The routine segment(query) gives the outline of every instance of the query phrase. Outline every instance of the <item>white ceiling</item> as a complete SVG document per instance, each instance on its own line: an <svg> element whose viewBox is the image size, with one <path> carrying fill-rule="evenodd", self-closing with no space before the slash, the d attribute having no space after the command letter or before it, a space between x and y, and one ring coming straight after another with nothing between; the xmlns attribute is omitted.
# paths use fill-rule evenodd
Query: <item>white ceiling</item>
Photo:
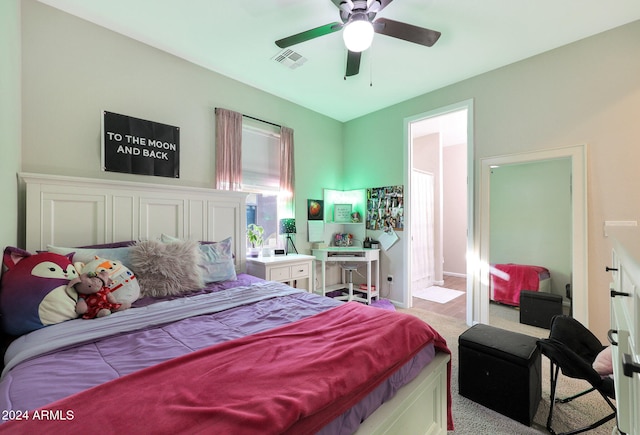
<svg viewBox="0 0 640 435"><path fill-rule="evenodd" d="M281 51L273 42L278 39L339 20L338 8L329 0L39 0L45 3L168 52L202 66L340 121L346 121L462 80L621 25L640 19L640 0L518 0L395 0L377 15L442 32L440 40L430 48L381 35L375 36L372 48L363 53L360 75L344 80L346 53L339 31L290 47L309 60L296 69L290 69L271 59Z"/></svg>

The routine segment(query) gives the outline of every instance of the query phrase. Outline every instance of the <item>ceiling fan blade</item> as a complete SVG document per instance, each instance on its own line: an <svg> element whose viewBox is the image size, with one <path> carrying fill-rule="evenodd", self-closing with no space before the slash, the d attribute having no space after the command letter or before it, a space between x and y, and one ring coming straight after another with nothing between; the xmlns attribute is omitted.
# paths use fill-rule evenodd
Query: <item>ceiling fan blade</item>
<svg viewBox="0 0 640 435"><path fill-rule="evenodd" d="M438 40L441 35L440 32L420 27L405 23L383 18L378 18L374 23L374 31L377 33L405 40L406 41L430 47Z"/></svg>
<svg viewBox="0 0 640 435"><path fill-rule="evenodd" d="M360 65L361 57L362 52L356 52L348 51L345 78L358 74Z"/></svg>
<svg viewBox="0 0 640 435"><path fill-rule="evenodd" d="M275 42L276 45L281 48L285 48L322 36L341 30L344 24L338 22L334 22L325 25L283 38Z"/></svg>
<svg viewBox="0 0 640 435"><path fill-rule="evenodd" d="M374 0L369 6L368 11L370 12L377 13L379 12L388 6L393 0Z"/></svg>
<svg viewBox="0 0 640 435"><path fill-rule="evenodd" d="M337 7L342 10L346 10L348 11L352 10L354 5L352 0L331 0L335 5Z"/></svg>

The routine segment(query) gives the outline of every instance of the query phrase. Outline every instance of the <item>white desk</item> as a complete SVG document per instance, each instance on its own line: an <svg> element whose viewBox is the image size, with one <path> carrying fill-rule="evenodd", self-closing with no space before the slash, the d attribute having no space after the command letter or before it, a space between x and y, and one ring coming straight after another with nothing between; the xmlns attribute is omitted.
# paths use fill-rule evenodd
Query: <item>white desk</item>
<svg viewBox="0 0 640 435"><path fill-rule="evenodd" d="M378 298L380 289L379 280L379 272L380 268L379 261L379 249L373 249L357 247L329 247L331 248L313 249L312 252L316 259L321 262L321 289L323 297L328 292L339 289L344 288L344 273L342 284L326 286L326 262L340 262L351 263L366 262L367 267L366 280L367 289L373 289L367 292L367 298L363 298L355 295L352 299L370 304L373 298Z"/></svg>
<svg viewBox="0 0 640 435"><path fill-rule="evenodd" d="M312 276L314 257L309 255L295 254L288 254L290 255L279 256L247 258L246 261L248 274L264 279L268 280L288 283L293 286L295 281L303 279L307 279L309 284L308 292L313 292L313 281Z"/></svg>

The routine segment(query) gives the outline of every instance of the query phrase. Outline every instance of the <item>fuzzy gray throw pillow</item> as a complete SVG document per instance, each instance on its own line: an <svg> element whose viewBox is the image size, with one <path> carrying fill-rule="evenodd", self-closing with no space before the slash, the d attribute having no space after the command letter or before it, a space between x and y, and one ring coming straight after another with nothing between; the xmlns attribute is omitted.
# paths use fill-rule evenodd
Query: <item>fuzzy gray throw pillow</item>
<svg viewBox="0 0 640 435"><path fill-rule="evenodd" d="M186 241L166 244L159 241L152 240L148 241L140 241L131 247L130 256L131 266L138 279L141 291L141 296L148 296L159 297L176 295L186 292L202 288L204 284L199 265L201 257L198 241Z"/></svg>

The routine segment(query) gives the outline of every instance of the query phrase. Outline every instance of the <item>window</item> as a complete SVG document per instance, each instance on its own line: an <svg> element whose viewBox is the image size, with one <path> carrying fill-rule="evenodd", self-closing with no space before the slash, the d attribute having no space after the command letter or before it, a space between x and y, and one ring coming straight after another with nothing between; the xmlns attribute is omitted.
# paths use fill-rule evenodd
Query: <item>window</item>
<svg viewBox="0 0 640 435"><path fill-rule="evenodd" d="M243 189L254 190L276 193L279 191L280 175L280 137L279 128L266 124L260 127L253 125L256 121L246 120L243 119L242 136L242 183Z"/></svg>
<svg viewBox="0 0 640 435"><path fill-rule="evenodd" d="M218 190L238 190L250 193L247 209L247 222L263 226L265 246L277 247L277 233L279 218L289 217L293 215L294 168L293 129L283 126L279 126L226 109L215 108L216 124L216 166L215 185Z"/></svg>
<svg viewBox="0 0 640 435"><path fill-rule="evenodd" d="M254 223L264 228L264 247L277 247L279 214L280 173L280 128L271 125L245 118L242 123L242 190L250 193L247 199L247 225Z"/></svg>

